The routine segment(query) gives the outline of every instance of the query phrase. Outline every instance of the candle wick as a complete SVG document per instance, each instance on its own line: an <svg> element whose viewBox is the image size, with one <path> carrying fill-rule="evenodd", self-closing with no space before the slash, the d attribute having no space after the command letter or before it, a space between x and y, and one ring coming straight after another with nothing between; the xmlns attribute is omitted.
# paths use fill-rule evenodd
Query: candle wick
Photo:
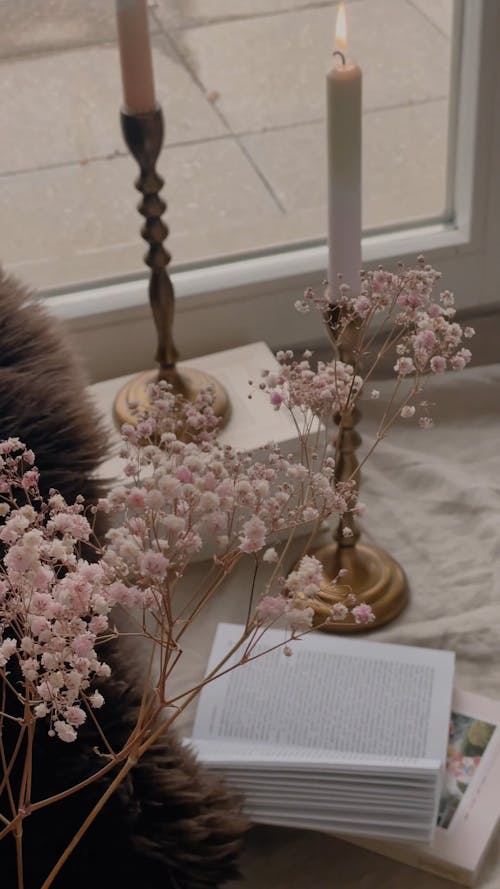
<svg viewBox="0 0 500 889"><path fill-rule="evenodd" d="M338 56L341 58L342 62L342 63L345 67L346 62L346 58L344 54L339 50L335 50L333 53L333 57Z"/></svg>

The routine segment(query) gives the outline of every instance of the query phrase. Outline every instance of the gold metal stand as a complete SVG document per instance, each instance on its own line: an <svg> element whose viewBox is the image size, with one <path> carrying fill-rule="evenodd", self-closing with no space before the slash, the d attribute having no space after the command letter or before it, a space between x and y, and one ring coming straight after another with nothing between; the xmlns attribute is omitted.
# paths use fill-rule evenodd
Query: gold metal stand
<svg viewBox="0 0 500 889"><path fill-rule="evenodd" d="M114 406L115 421L120 427L124 422L135 423L132 407L137 404L141 409L147 407L147 385L156 380L165 380L171 384L174 391L193 401L199 391L211 385L215 391L214 412L225 421L229 415L229 402L226 391L213 376L192 368L177 370L178 353L173 340L174 292L167 268L171 258L163 243L168 235L168 227L161 218L167 207L159 195L164 182L156 171L156 163L163 144L164 125L162 112L159 105L155 110L142 114L121 113L122 130L126 144L139 166L140 174L135 184L143 196L137 210L146 218L140 233L150 246L143 260L151 269L149 285L149 298L158 338L156 360L159 366L157 371L147 371L132 379L117 395Z"/></svg>
<svg viewBox="0 0 500 889"><path fill-rule="evenodd" d="M372 606L376 619L368 624L357 624L352 620L343 622L323 623L321 629L331 632L360 632L370 630L385 624L394 619L407 604L408 594L405 576L399 564L384 550L364 544L359 544L360 532L352 515L348 514L341 518L334 534L334 542L317 548L313 553L323 565L325 582L314 603L316 625L324 622L332 605L345 600L346 588L331 584L341 569L347 569L345 583L349 585L358 603L363 602ZM360 484L360 474L356 451L361 443L361 437L356 427L361 417L360 411L356 408L339 420L339 429L336 444L336 477L338 481L355 480L357 490ZM342 343L337 343L334 310L326 321L326 326L341 361L354 365L358 364L356 333L355 329L348 329Z"/></svg>
<svg viewBox="0 0 500 889"><path fill-rule="evenodd" d="M120 427L124 423L134 424L136 419L136 406L141 412L148 407L147 386L159 379L167 379L173 383L174 391L182 393L186 400L193 401L198 393L210 384L215 392L213 408L215 414L227 421L230 411L227 393L215 377L193 368L188 368L178 373L177 369L173 379L165 375L159 375L158 371L146 371L135 377L119 391L115 399L113 411L116 424Z"/></svg>
<svg viewBox="0 0 500 889"><path fill-rule="evenodd" d="M315 623L321 625L322 630L341 633L370 631L391 621L404 609L408 600L405 576L399 564L384 550L370 546L358 544L348 551L334 543L320 548L313 553L323 563L325 575L325 585L314 601ZM363 602L371 606L376 618L368 624L357 624L353 621L339 621L331 623L323 623L329 615L332 605L345 600L345 587L335 587L328 581L337 575L340 568L347 568L348 574L347 579L358 602Z"/></svg>

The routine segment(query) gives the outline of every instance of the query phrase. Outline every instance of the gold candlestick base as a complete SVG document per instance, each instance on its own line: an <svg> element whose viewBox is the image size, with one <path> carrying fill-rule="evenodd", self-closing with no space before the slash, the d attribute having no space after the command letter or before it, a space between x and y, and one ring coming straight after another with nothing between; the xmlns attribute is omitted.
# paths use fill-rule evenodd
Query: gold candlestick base
<svg viewBox="0 0 500 889"><path fill-rule="evenodd" d="M201 390L211 385L215 392L215 397L213 408L215 414L222 419L222 425L226 424L230 414L230 405L228 396L224 388L214 377L207 373L193 368L188 368L180 370L174 369L171 381L166 376L167 382L172 382L175 392L182 394L186 400L193 401ZM117 395L114 403L113 412L116 425L120 428L125 423L136 424L136 410L143 411L147 409L149 404L147 394L148 385L158 380L158 371L150 370L140 374L124 385Z"/></svg>
<svg viewBox="0 0 500 889"><path fill-rule="evenodd" d="M325 580L324 588L314 601L315 617L314 623L318 625L325 621L333 604L345 600L345 589L332 586L331 579L337 576L340 569L347 569L348 573L345 580L356 597L358 603L363 602L371 606L376 618L368 624L357 624L353 622L336 622L325 624L319 628L325 631L339 633L365 632L384 625L396 618L408 603L408 593L405 575L399 564L385 551L376 547L359 544L349 547L339 547L333 542L315 550L312 554L323 564Z"/></svg>

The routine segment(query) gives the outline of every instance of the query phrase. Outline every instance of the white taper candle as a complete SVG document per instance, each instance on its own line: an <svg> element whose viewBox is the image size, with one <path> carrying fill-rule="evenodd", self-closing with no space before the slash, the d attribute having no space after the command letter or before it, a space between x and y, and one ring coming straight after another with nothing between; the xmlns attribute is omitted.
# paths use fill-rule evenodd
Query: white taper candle
<svg viewBox="0 0 500 889"><path fill-rule="evenodd" d="M339 50L335 54L335 63L327 75L328 188L328 236L329 258L328 278L331 300L334 301L338 291L339 282L338 275L342 274L342 283L348 284L354 292L359 292L361 263L361 124L362 102L362 75L361 68L345 56L346 39L337 32L336 40ZM339 17L344 10L342 3L339 9Z"/></svg>

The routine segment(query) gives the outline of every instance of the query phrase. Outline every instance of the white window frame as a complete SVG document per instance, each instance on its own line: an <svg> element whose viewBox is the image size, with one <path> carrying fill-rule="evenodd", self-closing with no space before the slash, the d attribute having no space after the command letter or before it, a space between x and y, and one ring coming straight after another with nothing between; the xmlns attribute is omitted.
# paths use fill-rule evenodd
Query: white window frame
<svg viewBox="0 0 500 889"><path fill-rule="evenodd" d="M500 307L500 94L500 3L496 0L461 0L455 20L456 31L454 45L460 47L452 66L451 78L459 78L458 99L451 131L456 137L456 150L450 153L449 206L454 209L448 221L392 232L369 234L363 238L363 261L365 265L387 264L397 260L412 263L420 252L443 273L443 285L456 293L458 304L468 316L492 312ZM307 286L320 287L327 267L327 246L286 249L276 254L223 262L205 267L173 270L172 279L176 294L175 342L184 359L263 339L272 347L314 345L322 336L315 317L299 315L290 308ZM155 335L147 295L147 276L136 279L44 298L48 308L67 323L94 381L133 372L151 366L155 348Z"/></svg>

